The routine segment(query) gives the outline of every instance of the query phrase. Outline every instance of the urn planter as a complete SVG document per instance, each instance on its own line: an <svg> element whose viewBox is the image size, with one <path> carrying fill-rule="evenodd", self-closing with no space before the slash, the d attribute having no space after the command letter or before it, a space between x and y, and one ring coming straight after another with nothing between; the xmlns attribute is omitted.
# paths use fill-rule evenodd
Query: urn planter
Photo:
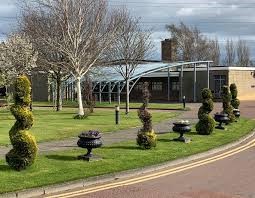
<svg viewBox="0 0 255 198"><path fill-rule="evenodd" d="M189 121L180 121L178 122L174 122L173 125L174 125L173 127L173 131L178 133L181 135L177 138L173 139L173 141L178 141L186 143L188 143L192 140L189 138L184 137L184 133L190 132L191 131L191 127Z"/></svg>
<svg viewBox="0 0 255 198"><path fill-rule="evenodd" d="M233 109L233 113L237 119L240 117L240 110L238 109Z"/></svg>
<svg viewBox="0 0 255 198"><path fill-rule="evenodd" d="M82 155L78 156L78 159L86 160L87 161L101 159L98 157L93 155L92 153L92 149L94 148L98 148L102 146L101 136L99 132L97 131L89 131L87 132L83 132L78 136L79 138L77 145L82 148L86 148L87 149L87 153L84 155Z"/></svg>
<svg viewBox="0 0 255 198"><path fill-rule="evenodd" d="M222 113L216 113L214 116L215 121L219 123L219 125L214 128L220 129L223 130L225 129L225 127L221 125L224 123L225 124L229 121L228 114Z"/></svg>

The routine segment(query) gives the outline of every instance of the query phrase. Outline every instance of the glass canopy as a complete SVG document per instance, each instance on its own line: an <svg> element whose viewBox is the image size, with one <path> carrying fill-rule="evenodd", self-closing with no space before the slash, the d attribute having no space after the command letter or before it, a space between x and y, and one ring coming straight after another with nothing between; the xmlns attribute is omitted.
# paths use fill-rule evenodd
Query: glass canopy
<svg viewBox="0 0 255 198"><path fill-rule="evenodd" d="M196 61L194 62L175 62L171 63L157 62L149 62L143 63L138 65L134 71L132 73L129 80L131 81L151 73L164 70L170 68L174 68L184 66L192 65L196 64L196 66L206 66L213 61ZM111 66L96 68L91 69L90 76L93 82L120 82L124 81L124 78L116 68L120 69L120 67L122 67L123 71L125 71L125 66L120 66L113 65Z"/></svg>

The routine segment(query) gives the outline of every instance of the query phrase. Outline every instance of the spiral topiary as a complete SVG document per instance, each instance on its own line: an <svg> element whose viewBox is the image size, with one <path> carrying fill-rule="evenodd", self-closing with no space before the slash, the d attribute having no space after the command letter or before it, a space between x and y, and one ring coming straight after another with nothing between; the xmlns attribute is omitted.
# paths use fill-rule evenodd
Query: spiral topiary
<svg viewBox="0 0 255 198"><path fill-rule="evenodd" d="M233 113L233 108L230 103L231 101L231 94L230 94L228 86L223 86L222 91L223 108L223 113L226 113L227 114L229 119L228 123L231 123L235 121L235 117Z"/></svg>
<svg viewBox="0 0 255 198"><path fill-rule="evenodd" d="M33 126L33 117L32 113L29 109L29 104L31 103L31 99L30 95L31 91L31 86L30 82L27 77L23 75L18 77L17 78L14 84L14 105L12 105L10 110L14 117L15 117L16 121L14 125L9 132L10 140L13 147L6 155L6 161L9 165L11 167L16 170L20 171L33 164L37 154L38 149L35 138L29 133L29 129Z"/></svg>
<svg viewBox="0 0 255 198"><path fill-rule="evenodd" d="M143 125L143 127L138 131L137 140L137 144L143 148L145 149L149 149L156 146L156 135L153 129L152 128L152 116L149 112L147 108L148 106L150 94L148 88L149 84L146 82L144 83L143 96L143 103L139 110L138 111L138 116L141 121Z"/></svg>
<svg viewBox="0 0 255 198"><path fill-rule="evenodd" d="M208 135L212 133L215 126L215 122L214 120L209 114L213 109L214 106L213 103L211 90L207 88L204 88L202 91L202 103L203 105L199 108L198 115L199 121L196 125L196 130L198 133L199 134L204 135Z"/></svg>
<svg viewBox="0 0 255 198"><path fill-rule="evenodd" d="M231 105L236 109L238 109L240 104L239 98L238 100L237 97L237 93L238 95L237 87L235 83L234 83L230 85L230 90L232 97L231 101Z"/></svg>

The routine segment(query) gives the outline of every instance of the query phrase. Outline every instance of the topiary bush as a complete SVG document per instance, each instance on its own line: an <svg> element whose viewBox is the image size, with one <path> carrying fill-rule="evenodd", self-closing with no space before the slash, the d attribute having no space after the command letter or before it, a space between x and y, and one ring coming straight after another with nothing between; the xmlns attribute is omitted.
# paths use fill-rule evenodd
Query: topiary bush
<svg viewBox="0 0 255 198"><path fill-rule="evenodd" d="M215 125L215 122L213 118L209 115L211 111L212 111L214 106L213 103L211 90L207 88L204 88L202 91L202 105L199 109L198 114L199 121L196 125L196 130L198 133L199 134L204 135L208 135L212 133L214 129Z"/></svg>
<svg viewBox="0 0 255 198"><path fill-rule="evenodd" d="M31 90L31 86L30 82L27 77L23 75L18 77L17 78L14 84L14 105L12 105L10 109L12 113L16 120L14 125L9 132L10 140L13 147L6 155L6 161L9 165L11 167L16 170L20 171L33 164L37 154L38 149L35 138L29 133L29 129L33 126L33 117L32 112L28 109L31 102L31 98L30 96Z"/></svg>
<svg viewBox="0 0 255 198"><path fill-rule="evenodd" d="M235 121L235 117L233 113L233 108L230 103L231 101L231 94L230 94L228 86L223 86L222 91L223 108L223 113L224 113L228 114L229 122L227 123L231 123Z"/></svg>
<svg viewBox="0 0 255 198"><path fill-rule="evenodd" d="M143 148L145 149L149 149L156 146L156 140L157 138L155 133L153 129L152 128L152 116L148 110L148 106L150 94L148 88L149 84L146 82L144 83L143 94L143 103L139 110L138 111L138 116L141 121L143 125L143 127L138 131L137 140L137 144Z"/></svg>
<svg viewBox="0 0 255 198"><path fill-rule="evenodd" d="M238 95L237 87L235 83L234 83L230 85L230 90L232 98L231 101L231 105L236 109L238 109L240 104L239 98L238 100L237 97L237 93Z"/></svg>

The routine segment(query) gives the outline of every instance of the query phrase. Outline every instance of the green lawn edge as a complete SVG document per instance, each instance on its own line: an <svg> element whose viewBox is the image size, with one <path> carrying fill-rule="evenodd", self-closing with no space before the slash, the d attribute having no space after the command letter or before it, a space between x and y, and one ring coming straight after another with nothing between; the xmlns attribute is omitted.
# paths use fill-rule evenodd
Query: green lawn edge
<svg viewBox="0 0 255 198"><path fill-rule="evenodd" d="M150 105L149 105L151 109L157 109L176 110L190 110L190 108L189 107L183 108L183 104L181 103L150 103ZM110 102L101 102L103 103L96 102L95 108L114 108L114 107L119 104L116 102L108 103ZM34 103L33 101L33 106L36 107L44 106L45 107L52 107L54 103L50 102L39 102L35 101ZM76 101L63 101L63 107L71 107L75 108L79 106L78 105ZM140 108L141 104L142 103L136 102L130 102L130 106L131 110L132 108L136 109ZM121 101L120 108L124 109L125 107L125 103Z"/></svg>
<svg viewBox="0 0 255 198"><path fill-rule="evenodd" d="M247 119L239 119L241 120L226 127L229 130L223 131L215 129L214 133L209 136L204 136L198 135L193 131L186 135L193 139L192 143L188 144L170 141L170 140L179 135L175 133L162 134L158 136L158 143L156 148L151 150L142 150L135 144L135 140L131 141L118 143L108 146L103 147L94 151L95 154L101 156L104 160L88 163L89 162L80 161L76 159L78 155L85 153L84 149L76 149L58 152L51 152L45 155L40 155L34 165L25 171L17 172L10 169L2 159L0 162L0 187L1 185L0 193L4 193L13 191L50 185L98 176L118 172L145 167L178 159L199 153L233 142L250 133L255 127L255 121Z"/></svg>
<svg viewBox="0 0 255 198"><path fill-rule="evenodd" d="M94 113L87 118L83 120L72 119L76 112L76 109L64 109L60 112L53 111L46 108L40 108L38 109L34 109L33 113L34 115L34 124L30 131L35 137L38 143L46 142L51 141L56 141L76 137L83 131L92 130L97 130L103 133L114 132L131 128L141 126L141 123L137 115L137 111L132 111L126 116L124 111L120 111L120 124L118 125L115 124L115 112L110 110L96 109ZM9 110L5 109L0 109L0 145L5 146L10 144L9 137L8 133L15 121ZM162 121L174 118L180 114L180 112L169 112L165 111L161 112L157 111L152 112L153 120L153 124L156 124Z"/></svg>

